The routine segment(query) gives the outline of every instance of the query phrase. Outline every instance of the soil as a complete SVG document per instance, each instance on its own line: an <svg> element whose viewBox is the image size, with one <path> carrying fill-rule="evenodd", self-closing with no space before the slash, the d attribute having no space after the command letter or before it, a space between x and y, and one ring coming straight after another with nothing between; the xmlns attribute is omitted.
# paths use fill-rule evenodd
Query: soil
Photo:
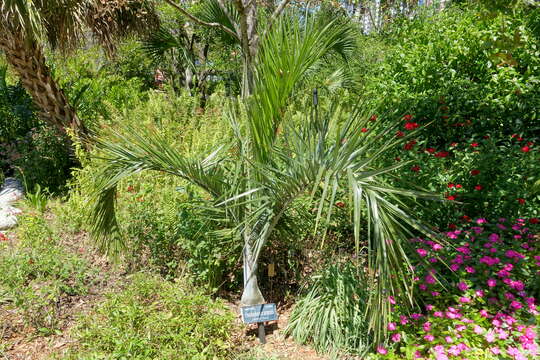
<svg viewBox="0 0 540 360"><path fill-rule="evenodd" d="M105 293L121 289L128 273L123 269L110 263L106 257L98 253L89 243L87 233L60 233L61 243L68 251L77 253L98 269L96 281L92 284L87 295L83 296L70 296L62 298L58 305L59 323L57 332L53 334L41 334L35 329L27 324L17 311L0 302L0 360L42 360L60 357L77 342L69 336L78 316L87 312L103 301ZM312 348L294 343L291 339L284 336L284 329L287 324L291 309L289 304L282 304L278 310L280 316L278 321L266 323L266 344L260 344L257 335L257 329L255 325L243 325L238 314L236 330L233 337L239 351L239 358L244 360L244 353L247 359L284 360L294 359L317 360L325 360L329 358L316 353ZM227 303L234 313L239 314L238 301ZM9 240L12 244L17 241L14 233L9 233ZM47 214L47 220L54 221L53 215ZM229 296L229 301L233 301Z"/></svg>

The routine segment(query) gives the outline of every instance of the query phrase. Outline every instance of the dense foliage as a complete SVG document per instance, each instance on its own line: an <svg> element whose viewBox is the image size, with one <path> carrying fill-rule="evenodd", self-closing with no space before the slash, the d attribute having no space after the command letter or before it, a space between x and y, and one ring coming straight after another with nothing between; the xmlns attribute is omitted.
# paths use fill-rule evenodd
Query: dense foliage
<svg viewBox="0 0 540 360"><path fill-rule="evenodd" d="M294 305L286 332L299 343L312 345L318 352L345 357L353 354L375 359L534 359L538 357L540 250L540 7L525 1L456 1L445 9L404 5L400 16L390 1L377 11L359 6L368 2L292 2L282 17L265 30L272 12L268 2L258 2L259 36L251 93L245 93L246 45L222 28L196 22L161 0L149 15L160 17L156 32L121 41L108 37L112 47L104 51L90 42L67 57L53 46L45 48L46 64L76 115L92 135L93 144L82 142L45 123L34 93L28 94L13 68L6 68L0 53L0 182L6 176L20 177L27 190L26 211L41 213L21 217L18 230L0 235L0 310L7 309L40 335L60 334L63 322L61 304L86 296L97 283L94 266L60 242L60 235L78 239L97 229L103 244L124 249L116 260L126 275L125 286L107 290L104 300L76 319L67 358L213 359L234 357L232 312L206 295L234 297L242 290L242 252L252 246L257 253L259 283L267 301ZM230 20L215 0L186 4L186 9L209 22L219 20L236 32L237 11ZM369 26L369 16L382 18Z"/></svg>

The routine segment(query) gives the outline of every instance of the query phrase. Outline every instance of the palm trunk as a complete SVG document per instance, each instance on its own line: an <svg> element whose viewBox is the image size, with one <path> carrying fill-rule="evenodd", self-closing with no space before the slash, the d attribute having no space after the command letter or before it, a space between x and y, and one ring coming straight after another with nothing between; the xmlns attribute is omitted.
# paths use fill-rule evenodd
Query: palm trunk
<svg viewBox="0 0 540 360"><path fill-rule="evenodd" d="M18 74L22 82L23 87L29 92L39 112L40 118L49 124L55 127L62 133L66 133L67 129L71 129L81 141L87 138L88 132L84 125L77 116L75 111L69 103L65 94L52 77L49 68L46 63L41 46L35 42L27 42L21 34L7 34L7 36L0 36L0 48L5 54L8 62Z"/></svg>
<svg viewBox="0 0 540 360"><path fill-rule="evenodd" d="M261 304L265 303L264 298L259 288L257 278L257 266L256 261L254 261L253 254L250 241L249 240L249 235L246 235L243 254L244 268L243 267L244 288L243 293L241 297L241 305L246 306Z"/></svg>

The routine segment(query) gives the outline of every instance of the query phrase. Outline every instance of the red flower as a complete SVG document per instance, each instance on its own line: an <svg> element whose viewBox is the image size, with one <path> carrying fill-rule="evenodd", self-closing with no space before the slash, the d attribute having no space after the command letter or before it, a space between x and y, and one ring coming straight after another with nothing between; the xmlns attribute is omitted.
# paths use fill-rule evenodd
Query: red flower
<svg viewBox="0 0 540 360"><path fill-rule="evenodd" d="M447 187L448 185L448 188L453 188L455 185L452 183L448 183Z"/></svg>
<svg viewBox="0 0 540 360"><path fill-rule="evenodd" d="M434 156L438 158L444 158L448 156L449 154L449 153L445 151L441 151L437 153Z"/></svg>
<svg viewBox="0 0 540 360"><path fill-rule="evenodd" d="M448 227L450 230L454 230L458 227L454 224L449 224Z"/></svg>
<svg viewBox="0 0 540 360"><path fill-rule="evenodd" d="M369 130L366 128L362 128L361 131L363 133L365 133Z"/></svg>
<svg viewBox="0 0 540 360"><path fill-rule="evenodd" d="M339 201L335 203L336 206L340 208L344 208L345 207L345 203L341 201Z"/></svg>
<svg viewBox="0 0 540 360"><path fill-rule="evenodd" d="M462 188L462 185L460 184L456 184L456 188Z"/></svg>
<svg viewBox="0 0 540 360"><path fill-rule="evenodd" d="M411 171L415 172L419 172L420 171L420 167L417 165L413 165L415 166L411 167Z"/></svg>
<svg viewBox="0 0 540 360"><path fill-rule="evenodd" d="M476 142L472 142L474 143L471 143L471 147L477 147L480 145Z"/></svg>
<svg viewBox="0 0 540 360"><path fill-rule="evenodd" d="M475 176L481 173L480 172L480 171L476 169L472 169L474 170L471 170L470 174L473 176Z"/></svg>
<svg viewBox="0 0 540 360"><path fill-rule="evenodd" d="M516 200L520 203L518 204L525 204L526 200L523 198L519 198Z"/></svg>
<svg viewBox="0 0 540 360"><path fill-rule="evenodd" d="M475 188L475 190L479 191L483 189L484 188L480 185L477 185L473 188Z"/></svg>
<svg viewBox="0 0 540 360"><path fill-rule="evenodd" d="M446 199L453 201L456 200L456 196L452 195L448 195L447 194Z"/></svg>
<svg viewBox="0 0 540 360"><path fill-rule="evenodd" d="M429 153L434 153L436 150L437 149L431 148L426 148L426 151Z"/></svg>
<svg viewBox="0 0 540 360"><path fill-rule="evenodd" d="M528 147L529 146L533 146L534 143L532 141L528 141L530 142L527 142Z"/></svg>
<svg viewBox="0 0 540 360"><path fill-rule="evenodd" d="M401 161L401 158L399 157L395 157L395 161Z"/></svg>
<svg viewBox="0 0 540 360"><path fill-rule="evenodd" d="M416 140L412 140L410 141L406 144L404 145L404 149L407 150L411 150L417 142Z"/></svg>
<svg viewBox="0 0 540 360"><path fill-rule="evenodd" d="M373 115L370 117L370 121L376 121L377 119L377 115L373 114L375 115Z"/></svg>
<svg viewBox="0 0 540 360"><path fill-rule="evenodd" d="M517 140L517 141L521 141L524 139L522 137L518 137Z"/></svg>
<svg viewBox="0 0 540 360"><path fill-rule="evenodd" d="M465 215L461 216L462 221L468 222L472 220L471 219L469 216Z"/></svg>
<svg viewBox="0 0 540 360"><path fill-rule="evenodd" d="M529 223L534 224L538 224L540 221L538 218L531 218L529 221Z"/></svg>
<svg viewBox="0 0 540 360"><path fill-rule="evenodd" d="M406 134L401 131L397 131L396 136L396 137L400 138L398 137L402 137Z"/></svg>
<svg viewBox="0 0 540 360"><path fill-rule="evenodd" d="M403 119L408 122L408 121L412 120L413 116L408 114L406 115L404 115Z"/></svg>
<svg viewBox="0 0 540 360"><path fill-rule="evenodd" d="M447 119L450 117L446 115L442 115L444 116L441 116L441 118L446 120Z"/></svg>
<svg viewBox="0 0 540 360"><path fill-rule="evenodd" d="M414 122L407 122L405 125L405 129L408 130L413 130L419 127L418 123Z"/></svg>
<svg viewBox="0 0 540 360"><path fill-rule="evenodd" d="M6 241L10 240L8 238L4 233L0 232L0 241Z"/></svg>
<svg viewBox="0 0 540 360"><path fill-rule="evenodd" d="M521 149L522 152L528 152L530 151L530 147L528 146L523 146Z"/></svg>
<svg viewBox="0 0 540 360"><path fill-rule="evenodd" d="M489 135L485 135L484 134L483 139L488 139L491 137Z"/></svg>

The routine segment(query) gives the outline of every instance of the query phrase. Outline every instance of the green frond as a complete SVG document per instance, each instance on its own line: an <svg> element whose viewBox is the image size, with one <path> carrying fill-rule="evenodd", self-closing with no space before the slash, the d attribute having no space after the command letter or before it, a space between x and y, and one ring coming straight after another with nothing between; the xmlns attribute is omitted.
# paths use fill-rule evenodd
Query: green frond
<svg viewBox="0 0 540 360"><path fill-rule="evenodd" d="M343 36L351 37L345 25L336 22L324 23L308 20L304 23L284 15L277 22L272 29L262 41L258 56L254 95L249 104L249 123L252 140L256 157L260 160L265 159L273 144L286 106L294 92L296 85L311 68L334 50L338 44L348 42Z"/></svg>
<svg viewBox="0 0 540 360"><path fill-rule="evenodd" d="M103 165L95 176L93 196L91 200L91 215L92 233L102 249L108 252L116 252L120 247L118 234L119 230L115 214L115 204L116 188L121 180L139 172L147 170L158 171L174 175L191 182L208 192L214 198L220 198L226 191L225 179L227 179L218 157L219 151L213 153L205 159L187 159L174 148L155 130L136 131L130 128L125 128L121 133L117 131L113 132L105 139L97 139L96 144L99 154L96 158L102 161Z"/></svg>

